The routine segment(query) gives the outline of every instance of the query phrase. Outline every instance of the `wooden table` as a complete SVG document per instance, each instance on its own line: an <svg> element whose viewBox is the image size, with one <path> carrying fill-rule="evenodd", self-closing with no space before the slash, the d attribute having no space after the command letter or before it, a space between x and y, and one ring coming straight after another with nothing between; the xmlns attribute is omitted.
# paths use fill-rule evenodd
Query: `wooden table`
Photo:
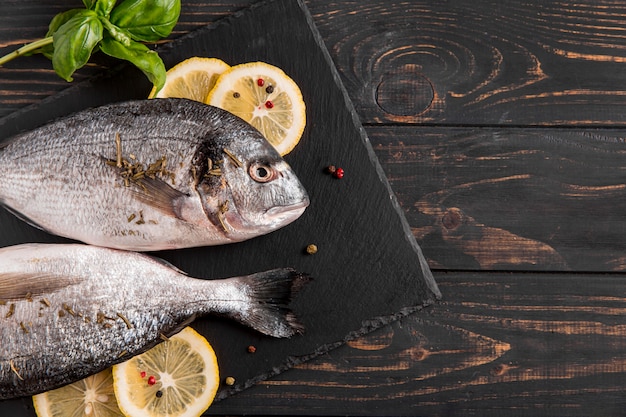
<svg viewBox="0 0 626 417"><path fill-rule="evenodd" d="M414 1L405 2L309 0L308 5L416 237L430 263L445 299L438 305L394 323L217 404L210 409L211 414L360 415L625 415L626 405L626 279L626 125L626 3L612 0L572 2ZM0 71L0 117L59 92L68 85L54 75L47 60L35 57L16 61ZM4 0L0 5L0 52L8 52L43 35L53 14L82 4L77 0ZM172 39L255 2L251 0L183 0L183 12ZM78 72L77 81L103 70L96 63Z"/></svg>

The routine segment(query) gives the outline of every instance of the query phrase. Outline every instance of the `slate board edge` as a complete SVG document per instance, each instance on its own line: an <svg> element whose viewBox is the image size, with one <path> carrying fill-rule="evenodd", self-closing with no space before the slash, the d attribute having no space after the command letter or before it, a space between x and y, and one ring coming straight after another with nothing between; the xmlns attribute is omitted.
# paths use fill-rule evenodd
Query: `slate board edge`
<svg viewBox="0 0 626 417"><path fill-rule="evenodd" d="M406 239L417 254L419 261L426 283L438 300L442 299L442 295L440 291L424 255L413 234L395 194L392 189L381 165L374 151L368 136L361 123L355 108L343 83L330 54L316 26L311 14L303 0L297 0L298 4L302 10L305 16L311 31L331 70L335 84L342 94L344 99L344 104L350 113L354 125L357 129L364 145L367 151L371 162L374 167L379 178L386 188L390 198L393 207L400 219L405 235Z"/></svg>
<svg viewBox="0 0 626 417"><path fill-rule="evenodd" d="M356 331L350 332L344 339L321 345L312 353L302 356L290 356L279 366L274 367L271 371L259 374L253 378L248 379L244 383L236 385L229 389L221 389L216 396L214 402L218 402L228 398L235 394L252 387L258 383L279 375L284 372L298 365L302 364L318 357L344 345L345 343L366 335L384 326L395 322L407 316L417 312L433 303L426 302L422 305L402 308L399 312L390 315L377 317L363 321L363 327ZM210 407L207 411L211 411Z"/></svg>

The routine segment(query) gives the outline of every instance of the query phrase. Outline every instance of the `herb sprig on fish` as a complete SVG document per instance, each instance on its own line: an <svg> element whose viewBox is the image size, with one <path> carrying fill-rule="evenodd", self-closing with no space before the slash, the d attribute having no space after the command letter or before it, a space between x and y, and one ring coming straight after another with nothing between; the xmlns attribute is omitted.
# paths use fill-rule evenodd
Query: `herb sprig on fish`
<svg viewBox="0 0 626 417"><path fill-rule="evenodd" d="M165 68L160 56L141 42L153 42L168 36L178 21L181 5L180 0L125 0L116 6L116 0L83 0L86 9L72 9L55 16L50 23L48 32L44 38L26 45L0 59L0 66L17 57L37 53L42 53L52 60L53 68L59 76L67 81L71 81L74 72L86 64L93 53L99 50L112 57L128 61L140 69L154 85L158 91L164 86L166 74Z"/></svg>

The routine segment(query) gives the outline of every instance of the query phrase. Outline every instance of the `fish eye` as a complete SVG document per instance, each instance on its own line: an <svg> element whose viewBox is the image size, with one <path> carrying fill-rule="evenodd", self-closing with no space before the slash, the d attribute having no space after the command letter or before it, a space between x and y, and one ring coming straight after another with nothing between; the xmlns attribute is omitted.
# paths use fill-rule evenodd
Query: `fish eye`
<svg viewBox="0 0 626 417"><path fill-rule="evenodd" d="M277 173L275 169L266 163L259 162L255 162L250 165L249 170L249 174L252 179L257 182L261 183L265 183L271 181L277 177Z"/></svg>

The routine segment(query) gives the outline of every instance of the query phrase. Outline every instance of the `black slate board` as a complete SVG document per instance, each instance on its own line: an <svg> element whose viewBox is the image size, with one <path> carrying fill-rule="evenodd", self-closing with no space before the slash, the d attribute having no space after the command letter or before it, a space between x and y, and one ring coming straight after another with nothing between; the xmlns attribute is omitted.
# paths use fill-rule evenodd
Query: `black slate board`
<svg viewBox="0 0 626 417"><path fill-rule="evenodd" d="M201 317L192 326L206 336L216 349L223 377L231 375L239 382L233 387L219 391L219 399L339 345L346 340L431 303L440 296L437 286L383 173L328 53L303 2L291 0L273 0L260 3L166 45L159 51L168 67L190 56L210 56L220 58L231 64L260 60L279 66L299 84L307 106L307 128L299 145L286 157L309 192L312 203L303 216L293 224L272 234L237 244L157 253L194 277L219 278L251 273L278 267L289 266L311 274L315 279L292 304L306 327L306 334L287 340L271 339L226 320ZM107 74L75 85L39 103L0 120L0 129L3 139L19 131L35 127L54 118L91 106L146 96L151 86L136 69L123 65ZM31 228L2 209L0 213L0 246L31 242L61 242L65 240ZM29 399L0 402L0 410L12 410L14 415L33 415ZM346 174L340 181L323 172L329 163L344 167ZM316 256L306 255L303 248L313 242L320 248ZM227 403L210 408L208 412L226 411ZM258 347L255 355L245 352L248 344Z"/></svg>

